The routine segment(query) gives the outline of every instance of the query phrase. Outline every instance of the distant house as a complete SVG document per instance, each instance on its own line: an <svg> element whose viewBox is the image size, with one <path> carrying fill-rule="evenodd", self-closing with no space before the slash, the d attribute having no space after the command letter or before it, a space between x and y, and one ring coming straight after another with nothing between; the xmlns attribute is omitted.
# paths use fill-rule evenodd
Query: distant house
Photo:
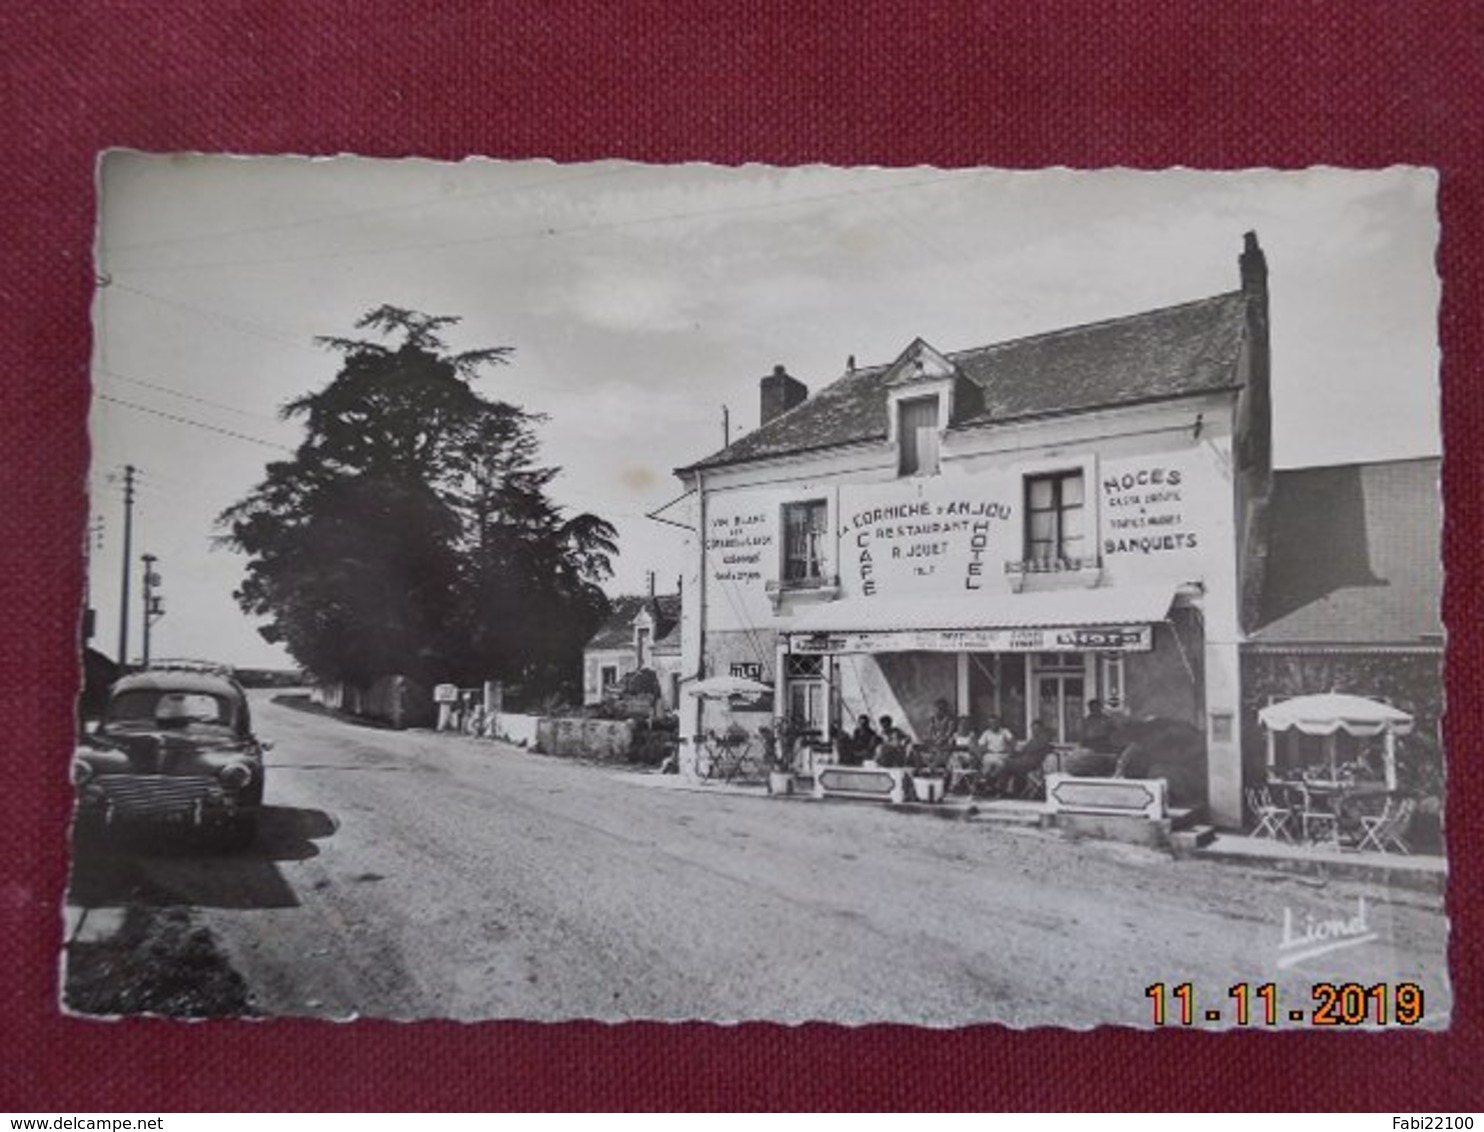
<svg viewBox="0 0 1484 1132"><path fill-rule="evenodd" d="M1388 701L1414 715L1417 733L1437 738L1443 709L1443 659L1440 458L1426 458L1276 471L1271 506L1267 561L1259 616L1243 647L1242 675L1248 772L1262 764L1256 712L1267 703L1299 694L1340 691Z"/></svg>
<svg viewBox="0 0 1484 1132"><path fill-rule="evenodd" d="M677 705L681 654L681 595L622 596L612 600L612 613L584 648L584 704L597 704L618 689L626 676L643 668L655 672L663 705L672 711Z"/></svg>

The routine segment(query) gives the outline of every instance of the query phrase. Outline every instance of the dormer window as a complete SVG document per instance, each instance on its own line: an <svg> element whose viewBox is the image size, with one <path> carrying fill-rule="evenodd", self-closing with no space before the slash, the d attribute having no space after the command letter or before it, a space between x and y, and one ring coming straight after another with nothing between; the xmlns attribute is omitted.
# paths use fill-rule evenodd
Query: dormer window
<svg viewBox="0 0 1484 1132"><path fill-rule="evenodd" d="M897 430L899 459L899 474L905 476L936 475L939 469L940 398L936 396L905 398L896 402L898 414Z"/></svg>
<svg viewBox="0 0 1484 1132"><path fill-rule="evenodd" d="M936 475L940 472L942 439L957 413L973 400L971 384L954 363L921 339L916 339L890 366L885 380L888 442L895 446L898 459L898 475L911 477Z"/></svg>

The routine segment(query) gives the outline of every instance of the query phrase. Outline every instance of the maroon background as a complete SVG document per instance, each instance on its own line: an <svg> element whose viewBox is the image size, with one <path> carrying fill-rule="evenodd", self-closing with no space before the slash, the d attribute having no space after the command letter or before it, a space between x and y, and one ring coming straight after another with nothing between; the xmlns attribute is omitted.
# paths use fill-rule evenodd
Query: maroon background
<svg viewBox="0 0 1484 1132"><path fill-rule="evenodd" d="M3 73L0 299L7 325L0 348L0 552L3 809L0 842L0 1109L151 1111L193 1108L1353 1108L1436 1110L1477 1107L1480 1087L1481 703L1472 686L1482 640L1472 609L1479 596L1481 266L1484 261L1480 9L1465 2L1251 2L791 3L357 3L314 0L174 4L149 0L30 5L8 0L0 14ZM674 1026L91 1022L62 1019L55 1008L66 824L84 480L94 155L102 147L271 153L524 157L1021 166L1262 166L1428 164L1442 169L1449 657L1453 969L1458 1008L1447 1036L1094 1032Z"/></svg>

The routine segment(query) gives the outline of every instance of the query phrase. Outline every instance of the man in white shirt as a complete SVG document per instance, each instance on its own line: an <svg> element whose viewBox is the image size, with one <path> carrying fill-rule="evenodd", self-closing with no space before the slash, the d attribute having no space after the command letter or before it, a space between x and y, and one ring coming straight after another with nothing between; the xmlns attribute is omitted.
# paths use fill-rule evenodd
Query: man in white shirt
<svg viewBox="0 0 1484 1132"><path fill-rule="evenodd" d="M990 716L986 728L979 737L978 745L983 757L984 769L990 769L989 763L998 764L1015 750L1015 738L1012 732L1005 727L998 716Z"/></svg>

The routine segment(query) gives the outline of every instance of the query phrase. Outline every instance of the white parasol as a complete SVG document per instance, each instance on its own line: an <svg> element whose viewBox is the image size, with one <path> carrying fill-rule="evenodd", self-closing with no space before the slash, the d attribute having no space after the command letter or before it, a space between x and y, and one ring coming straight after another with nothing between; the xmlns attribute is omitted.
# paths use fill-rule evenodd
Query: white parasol
<svg viewBox="0 0 1484 1132"><path fill-rule="evenodd" d="M1333 776L1335 751L1333 736L1341 732L1360 737L1383 736L1386 783L1389 789L1396 789L1395 737L1412 732L1413 718L1407 713L1384 703L1349 694L1328 693L1303 696L1269 705L1258 712L1258 719L1268 732L1267 761L1269 772L1273 771L1276 762L1275 733L1295 730L1304 734L1325 736Z"/></svg>

